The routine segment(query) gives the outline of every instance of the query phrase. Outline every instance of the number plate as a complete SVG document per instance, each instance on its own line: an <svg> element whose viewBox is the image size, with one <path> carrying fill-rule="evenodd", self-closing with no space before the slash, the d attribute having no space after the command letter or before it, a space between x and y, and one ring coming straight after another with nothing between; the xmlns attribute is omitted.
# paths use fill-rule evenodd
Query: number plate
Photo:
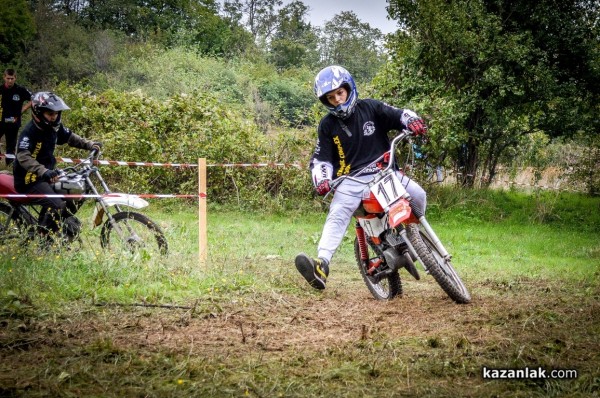
<svg viewBox="0 0 600 398"><path fill-rule="evenodd" d="M372 186L369 188L383 208L387 210L388 207L402 197L406 192L406 190L395 173L391 173L385 176Z"/></svg>

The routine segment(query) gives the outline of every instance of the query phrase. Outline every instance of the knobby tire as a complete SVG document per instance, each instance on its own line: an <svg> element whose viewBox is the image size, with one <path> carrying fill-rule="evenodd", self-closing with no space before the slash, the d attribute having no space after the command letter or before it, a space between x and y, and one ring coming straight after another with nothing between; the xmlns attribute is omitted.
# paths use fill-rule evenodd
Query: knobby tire
<svg viewBox="0 0 600 398"><path fill-rule="evenodd" d="M13 211L12 206L4 202L0 202L0 241L12 240L26 242L30 240L37 228L37 220L26 217L22 214L18 216L18 221L12 220L7 224L7 221ZM3 230L6 225L9 230Z"/></svg>
<svg viewBox="0 0 600 398"><path fill-rule="evenodd" d="M367 244L368 260L364 261L361 258L358 240L355 238L354 245L355 257L362 277L368 289L375 299L380 300L390 300L397 296L402 295L402 288L401 279L398 270L376 283L367 273L367 269L370 259L376 258L377 256L373 251L371 247Z"/></svg>
<svg viewBox="0 0 600 398"><path fill-rule="evenodd" d="M125 234L125 242L121 237L118 232L110 221L106 221L103 225L101 233L101 244L104 249L111 250L117 247L124 248L132 254L137 252L142 249L150 249L150 252L155 251L161 255L166 255L168 251L168 246L167 241L161 228L154 222L146 216L140 213L124 211L113 215L114 222L120 227ZM135 227L136 232L135 236L128 231L127 226ZM149 233L145 240L141 240L140 233L145 235Z"/></svg>
<svg viewBox="0 0 600 398"><path fill-rule="evenodd" d="M416 224L409 224L406 229L408 237L428 272L451 299L460 304L465 304L471 302L471 297L466 287L452 266L450 260L444 260L429 238L422 232Z"/></svg>

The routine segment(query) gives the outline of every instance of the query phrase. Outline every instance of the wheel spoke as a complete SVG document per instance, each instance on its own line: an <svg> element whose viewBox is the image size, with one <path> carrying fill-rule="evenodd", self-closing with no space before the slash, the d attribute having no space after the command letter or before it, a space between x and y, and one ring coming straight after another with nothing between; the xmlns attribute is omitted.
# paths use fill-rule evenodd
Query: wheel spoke
<svg viewBox="0 0 600 398"><path fill-rule="evenodd" d="M102 246L107 250L116 255L142 255L145 257L151 257L163 255L167 253L167 243L161 228L144 215L132 212L117 213L113 216L114 222L106 222L103 227L101 235Z"/></svg>

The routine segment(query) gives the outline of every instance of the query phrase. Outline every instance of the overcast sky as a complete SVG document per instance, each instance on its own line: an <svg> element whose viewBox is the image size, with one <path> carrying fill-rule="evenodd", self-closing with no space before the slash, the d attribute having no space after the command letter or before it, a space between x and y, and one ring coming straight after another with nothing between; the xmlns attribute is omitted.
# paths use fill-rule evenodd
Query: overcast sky
<svg viewBox="0 0 600 398"><path fill-rule="evenodd" d="M309 8L308 21L314 26L323 27L325 21L331 20L333 16L343 11L353 11L361 22L367 23L373 28L378 28L382 33L386 34L396 31L396 21L388 20L386 8L387 4L387 0L300 0ZM289 4L293 0L284 0L284 5ZM223 0L219 2L223 5Z"/></svg>
<svg viewBox="0 0 600 398"><path fill-rule="evenodd" d="M392 20L388 20L386 8L387 4L387 0L301 0L305 5L309 7L309 20L312 25L323 27L325 21L331 20L333 16L343 11L353 11L361 22L366 22L373 28L378 28L385 34L393 32L397 30L396 21ZM284 0L284 4L288 4L292 0Z"/></svg>

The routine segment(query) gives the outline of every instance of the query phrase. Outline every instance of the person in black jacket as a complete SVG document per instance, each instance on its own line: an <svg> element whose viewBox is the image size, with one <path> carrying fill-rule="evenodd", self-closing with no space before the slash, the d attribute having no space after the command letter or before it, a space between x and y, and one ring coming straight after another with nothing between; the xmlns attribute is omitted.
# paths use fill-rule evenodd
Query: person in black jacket
<svg viewBox="0 0 600 398"><path fill-rule="evenodd" d="M15 83L17 75L14 69L6 69L3 74L4 84L0 87L0 91L2 112L0 123L0 138L5 135L6 145L6 154L5 161L7 166L13 162L18 132L21 126L21 116L31 105L31 97L32 93L24 87Z"/></svg>
<svg viewBox="0 0 600 398"><path fill-rule="evenodd" d="M27 194L35 194L52 195L56 194L51 185L58 181L59 171L55 169L56 161L54 154L56 145L66 144L70 146L82 149L100 151L101 143L88 140L74 133L64 126L61 121L62 111L70 109L60 97L51 92L38 92L33 95L31 101L32 119L23 129L18 139L16 157L13 168L15 190L20 193ZM63 220L71 215L65 199L53 197L35 199L47 210L45 216L41 223L41 232L58 232Z"/></svg>
<svg viewBox="0 0 600 398"><path fill-rule="evenodd" d="M365 170L358 178L368 182L378 170L374 162L389 150L390 144L388 133L392 130L408 129L416 135L426 134L427 127L421 118L414 112L408 109L399 109L374 99L359 99L355 83L349 72L343 67L334 65L322 69L315 78L314 93L329 112L318 125L318 139L311 161L312 181L317 193L322 196L329 192L332 179L342 176L371 165L372 169ZM345 179L338 187L330 205L329 211L318 246L318 257L314 259L303 253L299 254L294 261L297 269L313 288L324 289L329 272L329 265L334 254L341 243L354 212L360 205L364 192L369 190L368 185ZM426 193L417 183L399 172L399 178L412 198L414 204L424 213L426 205Z"/></svg>

